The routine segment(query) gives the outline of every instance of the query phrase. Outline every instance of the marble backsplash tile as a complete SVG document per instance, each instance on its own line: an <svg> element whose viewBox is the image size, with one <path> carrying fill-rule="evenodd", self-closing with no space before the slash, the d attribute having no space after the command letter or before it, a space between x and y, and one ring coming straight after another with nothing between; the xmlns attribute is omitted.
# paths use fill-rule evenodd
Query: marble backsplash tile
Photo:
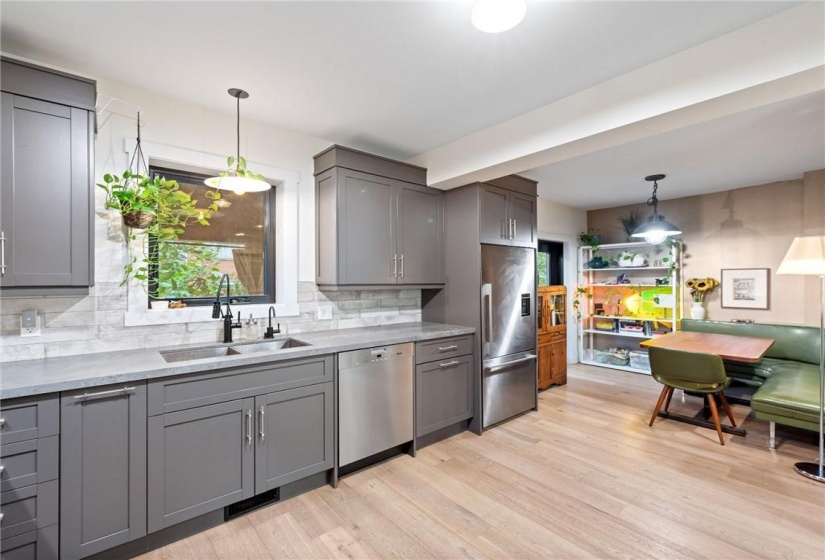
<svg viewBox="0 0 825 560"><path fill-rule="evenodd" d="M92 288L89 297L45 297L3 298L0 302L0 362L5 362L111 351L168 346L179 344L220 342L222 335L221 321L199 322L153 326L125 327L126 295L118 282L99 282ZM300 314L294 317L278 317L283 334L293 334L323 330L413 322L421 321L421 290L404 289L321 292L313 282L299 282L298 293ZM19 333L20 313L30 309L37 309L42 327L42 336L22 338ZM266 318L257 317L257 324L249 325L236 335L236 340L261 338L266 324ZM333 306L332 319L320 321L315 318L318 304ZM249 317L240 309L243 322Z"/></svg>

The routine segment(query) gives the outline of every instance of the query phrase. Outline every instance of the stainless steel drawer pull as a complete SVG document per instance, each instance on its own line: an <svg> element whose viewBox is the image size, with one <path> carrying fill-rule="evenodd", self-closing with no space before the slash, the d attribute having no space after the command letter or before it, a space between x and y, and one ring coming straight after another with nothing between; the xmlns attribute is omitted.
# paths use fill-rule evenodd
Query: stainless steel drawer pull
<svg viewBox="0 0 825 560"><path fill-rule="evenodd" d="M444 352L448 351L457 350L458 349L458 345L450 345L452 346L443 347L439 347L438 350L440 352Z"/></svg>
<svg viewBox="0 0 825 560"><path fill-rule="evenodd" d="M252 444L252 411L251 409L246 412L245 418L245 435L247 444L250 445Z"/></svg>
<svg viewBox="0 0 825 560"><path fill-rule="evenodd" d="M4 513L0 513L0 521L1 523L3 519L5 514Z"/></svg>
<svg viewBox="0 0 825 560"><path fill-rule="evenodd" d="M0 231L0 275L4 275L6 267L5 258L5 251L6 239L4 231Z"/></svg>
<svg viewBox="0 0 825 560"><path fill-rule="evenodd" d="M6 421L5 418L0 418L0 427L2 427L4 426Z"/></svg>
<svg viewBox="0 0 825 560"><path fill-rule="evenodd" d="M86 393L74 397L75 400L83 401L93 399L121 395L127 395L133 393L136 389L136 387L122 387L124 388L92 393Z"/></svg>
<svg viewBox="0 0 825 560"><path fill-rule="evenodd" d="M265 441L265 432L264 428L265 414L265 407L261 406L259 409L259 433L260 441L263 442Z"/></svg>
<svg viewBox="0 0 825 560"><path fill-rule="evenodd" d="M452 361L444 363L439 364L440 369L441 368L445 368L460 364L458 363L462 363L458 360L452 360Z"/></svg>
<svg viewBox="0 0 825 560"><path fill-rule="evenodd" d="M5 468L5 466L1 465L0 466L0 474L2 474L4 472Z"/></svg>

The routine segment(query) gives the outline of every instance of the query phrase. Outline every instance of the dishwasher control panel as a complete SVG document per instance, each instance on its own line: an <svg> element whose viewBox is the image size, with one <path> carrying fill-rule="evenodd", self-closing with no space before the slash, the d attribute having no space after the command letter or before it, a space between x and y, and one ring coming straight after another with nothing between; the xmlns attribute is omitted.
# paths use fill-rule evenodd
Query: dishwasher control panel
<svg viewBox="0 0 825 560"><path fill-rule="evenodd" d="M396 360L413 357L414 345L411 343L392 345L339 353L339 368L355 367L364 364Z"/></svg>

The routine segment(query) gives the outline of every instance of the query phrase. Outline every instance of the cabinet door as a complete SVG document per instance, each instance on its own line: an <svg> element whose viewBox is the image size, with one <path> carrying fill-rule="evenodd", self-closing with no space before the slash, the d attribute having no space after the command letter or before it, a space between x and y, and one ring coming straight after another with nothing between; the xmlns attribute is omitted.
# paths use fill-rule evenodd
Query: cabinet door
<svg viewBox="0 0 825 560"><path fill-rule="evenodd" d="M444 194L431 189L403 182L398 182L398 230L397 249L399 261L399 284L444 284L444 247L443 228Z"/></svg>
<svg viewBox="0 0 825 560"><path fill-rule="evenodd" d="M397 283L396 236L396 181L369 174L342 169L339 173L339 229L338 264L339 270L338 283L346 285L393 284Z"/></svg>
<svg viewBox="0 0 825 560"><path fill-rule="evenodd" d="M2 195L2 209L0 219L4 241L4 269L0 277L0 287L59 287L88 286L90 282L90 196L89 116L88 111L2 93L2 175L0 180Z"/></svg>
<svg viewBox="0 0 825 560"><path fill-rule="evenodd" d="M509 219L513 222L512 225L513 236L512 240L514 245L529 247L535 247L537 243L536 224L537 217L536 210L536 197L513 192L509 194Z"/></svg>
<svg viewBox="0 0 825 560"><path fill-rule="evenodd" d="M567 344L565 338L555 340L551 345L551 383L555 385L562 385L566 384L567 365Z"/></svg>
<svg viewBox="0 0 825 560"><path fill-rule="evenodd" d="M467 419L473 415L472 388L473 355L432 362L416 366L416 436L418 437Z"/></svg>
<svg viewBox="0 0 825 560"><path fill-rule="evenodd" d="M152 532L221 508L254 495L253 397L151 417L148 422L148 531Z"/></svg>
<svg viewBox="0 0 825 560"><path fill-rule="evenodd" d="M255 398L256 416L256 453L255 492L260 493L334 467L333 452L333 383L325 383L273 393Z"/></svg>
<svg viewBox="0 0 825 560"><path fill-rule="evenodd" d="M553 348L553 344L550 339L550 335L543 334L539 335L537 351L538 357L538 389L545 389L553 383L552 378L552 374L554 365Z"/></svg>
<svg viewBox="0 0 825 560"><path fill-rule="evenodd" d="M126 389L121 385L64 393L61 397L61 511L60 550L62 558L82 558L146 535L146 384L132 384Z"/></svg>
<svg viewBox="0 0 825 560"><path fill-rule="evenodd" d="M509 191L488 185L481 185L480 190L480 207L479 226L480 242L485 243L510 245L508 215L508 197Z"/></svg>

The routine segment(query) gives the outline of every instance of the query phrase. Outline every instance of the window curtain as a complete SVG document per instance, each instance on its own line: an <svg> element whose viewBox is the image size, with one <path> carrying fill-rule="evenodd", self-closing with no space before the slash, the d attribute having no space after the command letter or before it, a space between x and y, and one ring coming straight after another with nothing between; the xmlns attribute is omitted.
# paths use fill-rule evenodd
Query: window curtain
<svg viewBox="0 0 825 560"><path fill-rule="evenodd" d="M246 289L249 294L253 295L262 294L264 285L263 253L241 249L232 249L233 260L239 279Z"/></svg>

